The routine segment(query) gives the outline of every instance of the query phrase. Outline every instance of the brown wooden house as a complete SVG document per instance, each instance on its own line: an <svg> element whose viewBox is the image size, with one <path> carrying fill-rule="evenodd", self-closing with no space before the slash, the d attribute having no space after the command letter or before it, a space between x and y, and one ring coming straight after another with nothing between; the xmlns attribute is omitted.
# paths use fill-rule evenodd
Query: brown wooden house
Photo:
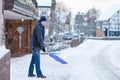
<svg viewBox="0 0 120 80"><path fill-rule="evenodd" d="M36 0L31 0L31 3L27 3L30 1L26 0L24 1L22 0L5 0L4 10L5 26L5 35L6 39L5 44L6 42L6 47L11 50L11 53L17 53L15 54L22 53L20 54L24 53L28 53L30 52L29 47L30 38L32 33L33 27L34 29L35 22L38 18L38 13L36 8L37 4L36 3L35 4Z"/></svg>

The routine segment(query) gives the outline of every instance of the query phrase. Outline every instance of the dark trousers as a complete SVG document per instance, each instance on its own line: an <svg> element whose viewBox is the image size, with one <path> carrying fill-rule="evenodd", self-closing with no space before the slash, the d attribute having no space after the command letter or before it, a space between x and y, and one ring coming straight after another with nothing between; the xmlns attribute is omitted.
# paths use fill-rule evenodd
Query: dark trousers
<svg viewBox="0 0 120 80"><path fill-rule="evenodd" d="M42 74L40 66L40 49L36 50L33 49L32 52L32 58L30 63L28 75L31 76L29 75L33 75L34 68L35 66L37 76L41 76Z"/></svg>

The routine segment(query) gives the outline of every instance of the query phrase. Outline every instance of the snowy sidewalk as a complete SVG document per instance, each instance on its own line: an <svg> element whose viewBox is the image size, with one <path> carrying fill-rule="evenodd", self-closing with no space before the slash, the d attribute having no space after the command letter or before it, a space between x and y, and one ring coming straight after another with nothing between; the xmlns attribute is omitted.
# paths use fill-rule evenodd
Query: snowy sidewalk
<svg viewBox="0 0 120 80"><path fill-rule="evenodd" d="M61 64L58 62L54 60L54 59L47 55L41 55L41 67L44 75L45 74L47 77L48 78L43 80L62 80L69 77L71 76L65 72L68 72L66 68L70 66L62 64ZM11 59L11 80L41 80L37 78L31 78L27 77L28 71L29 63L31 56L32 55L28 55L21 58Z"/></svg>
<svg viewBox="0 0 120 80"><path fill-rule="evenodd" d="M120 48L119 50L120 41L111 41L93 40L89 40L83 43L79 46L75 48L72 48L66 49L60 52L61 53L56 55L60 57L63 59L68 63L66 64L60 64L60 63L56 61L48 55L41 55L41 67L44 74L45 76L46 74L47 78L43 80L120 80L120 78L115 76L118 75L118 72L116 73L115 71L117 70L115 69L117 66L117 69L119 72L120 68L118 63L120 59ZM37 78L36 77L32 78L27 77L29 64L31 58L31 54L20 58L12 58L11 61L11 80L41 80ZM109 68L108 69L109 63L113 66L114 66L113 69ZM112 76L113 78L109 77ZM116 53L114 52L117 51ZM115 75L112 74L114 73ZM111 71L112 69L112 73Z"/></svg>

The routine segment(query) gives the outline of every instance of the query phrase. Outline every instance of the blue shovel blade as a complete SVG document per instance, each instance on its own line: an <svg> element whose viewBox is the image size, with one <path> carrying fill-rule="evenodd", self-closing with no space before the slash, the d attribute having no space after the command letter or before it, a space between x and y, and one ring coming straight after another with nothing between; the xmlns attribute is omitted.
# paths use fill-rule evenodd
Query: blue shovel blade
<svg viewBox="0 0 120 80"><path fill-rule="evenodd" d="M51 53L48 55L57 61L62 64L66 64L68 63L56 55L52 53Z"/></svg>

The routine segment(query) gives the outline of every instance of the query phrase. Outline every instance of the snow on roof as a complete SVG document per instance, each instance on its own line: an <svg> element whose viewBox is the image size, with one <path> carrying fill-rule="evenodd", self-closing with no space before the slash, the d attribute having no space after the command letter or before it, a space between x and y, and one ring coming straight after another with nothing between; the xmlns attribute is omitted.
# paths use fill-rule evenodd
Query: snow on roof
<svg viewBox="0 0 120 80"><path fill-rule="evenodd" d="M110 7L105 11L101 14L101 16L95 21L105 21L109 19L111 17L119 10L120 10L120 4L115 4L117 5L113 5Z"/></svg>

